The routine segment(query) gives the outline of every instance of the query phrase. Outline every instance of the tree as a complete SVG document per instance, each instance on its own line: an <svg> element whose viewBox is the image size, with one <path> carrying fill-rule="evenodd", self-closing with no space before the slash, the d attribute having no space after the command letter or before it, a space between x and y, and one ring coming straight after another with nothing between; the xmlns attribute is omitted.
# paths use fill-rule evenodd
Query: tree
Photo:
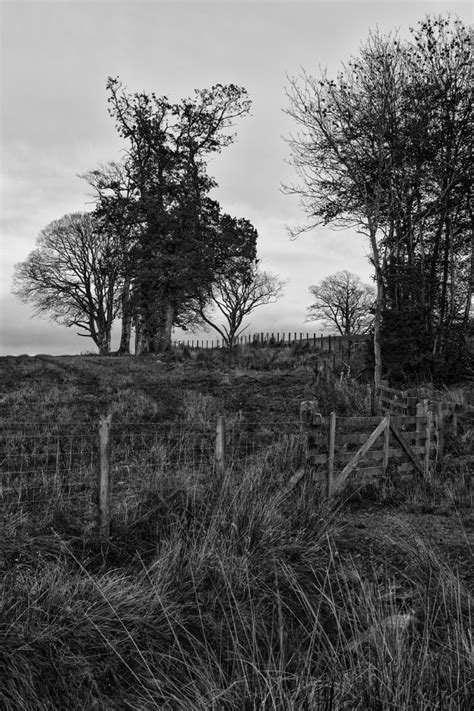
<svg viewBox="0 0 474 711"><path fill-rule="evenodd" d="M132 288L133 262L133 250L137 243L138 231L134 216L132 195L133 189L130 178L128 165L125 160L124 163L110 162L80 176L87 181L94 191L95 206L94 215L102 224L106 224L109 231L115 235L117 245L120 249L121 257L121 274L122 278L120 311L121 319L121 336L118 354L125 355L130 353L130 346L132 322L134 311Z"/></svg>
<svg viewBox="0 0 474 711"><path fill-rule="evenodd" d="M460 23L428 18L413 35L413 42L400 42L397 37L372 35L356 57L344 66L334 81L324 72L316 78L305 73L290 82L288 112L298 124L298 134L289 138L293 161L302 182L286 189L301 196L303 205L311 221L306 230L320 223L355 227L368 237L377 290L374 324L375 381L379 382L382 375L382 338L395 331L389 324L390 314L397 313L411 323L409 348L403 347L412 359L416 338L424 349L438 350L441 342L447 343L465 317L469 282L467 266L471 264L472 246L468 224L473 221L469 211L469 134L472 118L469 96L470 47L468 31ZM435 335L440 320L443 339Z"/></svg>
<svg viewBox="0 0 474 711"><path fill-rule="evenodd" d="M119 295L121 286L121 256L115 237L88 213L73 213L51 223L41 232L36 241L36 247L24 261L15 266L13 291L23 302L33 304L36 315L47 315L54 321L68 327L75 326L85 332L78 335L92 338L100 353L105 354L110 351L111 331L112 324L120 309Z"/></svg>
<svg viewBox="0 0 474 711"><path fill-rule="evenodd" d="M335 326L341 335L355 335L368 332L372 324L375 298L374 288L370 285L362 283L360 277L347 271L343 270L325 278L317 285L310 286L310 291L315 299L308 309L306 321L322 320L329 326Z"/></svg>
<svg viewBox="0 0 474 711"><path fill-rule="evenodd" d="M143 93L127 94L119 80L109 78L107 85L109 93L109 111L121 136L127 141L127 175L132 187L127 212L136 227L136 242L133 247L132 274L137 339L140 352L159 352L171 346L171 329L186 311L190 302L209 288L222 259L228 259L220 243L220 209L218 203L209 197L209 191L217 184L206 172L206 158L232 142L234 136L227 132L235 119L248 113L250 106L245 90L234 85L224 86L219 84L208 90L195 91L195 98L171 104L166 97Z"/></svg>
<svg viewBox="0 0 474 711"><path fill-rule="evenodd" d="M260 306L276 302L281 296L284 283L279 277L269 272L259 270L257 259L250 267L246 266L244 270L240 269L229 270L217 278L213 286L212 291L205 305L198 305L198 312L203 322L218 332L227 347L232 347L237 342L239 337L247 327L241 328L246 316ZM223 323L217 324L218 317L225 319Z"/></svg>

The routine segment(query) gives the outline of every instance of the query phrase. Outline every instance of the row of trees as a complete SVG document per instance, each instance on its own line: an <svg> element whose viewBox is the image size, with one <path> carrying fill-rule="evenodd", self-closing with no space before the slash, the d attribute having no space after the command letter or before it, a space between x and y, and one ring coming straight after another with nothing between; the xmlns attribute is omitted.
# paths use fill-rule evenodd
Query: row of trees
<svg viewBox="0 0 474 711"><path fill-rule="evenodd" d="M138 354L162 352L170 347L172 326L191 328L203 323L216 329L229 345L233 344L245 316L255 308L278 298L283 284L276 276L259 269L256 251L257 231L248 220L223 213L218 202L209 196L216 183L208 174L206 161L231 143L234 137L230 130L235 120L247 114L251 105L245 90L234 85L217 85L208 90L196 91L195 97L173 104L164 96L143 93L127 94L119 79L109 78L107 84L109 112L126 146L122 162L112 162L82 175L93 191L95 206L94 212L67 215L47 226L38 237L36 249L15 270L14 293L34 305L37 314L45 314L62 324L79 327L81 334L92 338L101 353L110 352L111 330L115 317L121 317L120 353L129 353L132 325L136 331L135 350ZM223 325L215 321L216 312L224 317Z"/></svg>
<svg viewBox="0 0 474 711"><path fill-rule="evenodd" d="M332 79L324 71L315 76L305 72L290 81L288 114L294 119L298 130L288 141L300 182L285 189L299 195L310 222L295 233L319 224L354 227L368 238L377 291L374 321L375 378L379 382L383 368L407 372L412 367L450 369L463 363L471 310L474 273L473 220L471 187L472 93L472 48L469 30L458 20L429 17L414 30L410 41L401 41L395 36L372 35L356 57Z"/></svg>
<svg viewBox="0 0 474 711"><path fill-rule="evenodd" d="M463 364L471 312L474 271L473 217L471 196L472 52L470 33L460 21L440 18L423 20L407 42L392 36L371 35L358 54L332 79L324 71L315 77L305 72L289 82L287 111L298 128L288 142L300 182L285 189L300 196L310 222L295 234L319 224L352 227L367 236L376 290L374 304L372 292L345 271L311 289L315 300L309 318L328 317L343 334L373 328L376 383L385 371L450 369ZM121 352L129 352L131 328L135 325L137 353L160 352L171 345L171 327L194 328L198 323L211 325L232 345L248 309L278 298L282 284L276 277L259 273L256 253L257 231L246 219L227 216L209 194L216 184L207 171L208 159L233 142L233 122L249 113L250 103L244 88L218 85L174 104L152 93L127 93L118 78L107 80L109 111L125 144L123 161L100 167L83 175L93 190L95 206L92 216L69 215L44 230L35 251L16 269L16 293L69 325L75 324L105 352L109 350L112 318L122 317ZM77 261L67 233L71 229L80 236ZM210 315L211 310L229 317L221 328ZM54 261L54 241L62 247L61 259Z"/></svg>

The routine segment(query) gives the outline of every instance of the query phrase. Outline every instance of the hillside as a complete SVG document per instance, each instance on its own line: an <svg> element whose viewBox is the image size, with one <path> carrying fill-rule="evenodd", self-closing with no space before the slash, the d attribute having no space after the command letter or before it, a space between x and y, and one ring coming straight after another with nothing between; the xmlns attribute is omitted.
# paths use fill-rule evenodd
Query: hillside
<svg viewBox="0 0 474 711"><path fill-rule="evenodd" d="M472 474L462 458L473 442L461 427L458 440L447 442L447 456L429 485L414 478L399 491L388 481L361 490L353 486L328 503L309 476L286 494L286 485L304 456L298 441L300 401L314 399L347 415L361 405L357 382L345 387L318 381L315 356L304 352L225 361L212 355L161 363L158 359L28 356L0 358L1 398L0 429L4 501L6 513L3 595L6 623L0 658L6 669L0 688L0 702L4 709L240 709L467 708L472 652L472 595L474 591ZM98 420L103 412L112 412L112 520L110 542L98 540L94 518ZM226 476L219 481L214 470L213 450L217 415L225 415L227 429ZM472 388L465 386L466 399L472 398Z"/></svg>

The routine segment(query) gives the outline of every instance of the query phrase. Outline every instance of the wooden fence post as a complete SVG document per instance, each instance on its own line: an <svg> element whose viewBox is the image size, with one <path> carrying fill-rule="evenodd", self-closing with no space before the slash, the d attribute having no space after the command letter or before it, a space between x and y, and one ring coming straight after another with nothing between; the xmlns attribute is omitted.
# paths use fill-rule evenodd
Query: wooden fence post
<svg viewBox="0 0 474 711"><path fill-rule="evenodd" d="M425 452L424 470L425 478L429 482L431 479L430 454L431 446L431 442L433 423L433 417L432 412L428 410L428 400L424 400L424 407L427 419L426 429Z"/></svg>
<svg viewBox="0 0 474 711"><path fill-rule="evenodd" d="M373 386L369 383L367 384L366 393L367 391L366 400L366 405L368 412L369 416L371 416L375 415L374 406L374 399Z"/></svg>
<svg viewBox="0 0 474 711"><path fill-rule="evenodd" d="M98 505L99 535L108 541L110 528L110 435L112 414L100 415L99 432L99 472L98 495Z"/></svg>
<svg viewBox="0 0 474 711"><path fill-rule="evenodd" d="M383 472L385 476L388 467L389 457L390 433L390 412L388 411L384 414L387 421L387 425L384 432L383 460Z"/></svg>
<svg viewBox="0 0 474 711"><path fill-rule="evenodd" d="M336 425L336 414L334 411L330 413L329 423L328 444L327 473L327 487L326 489L328 498L330 498L332 494L333 486L334 460Z"/></svg>
<svg viewBox="0 0 474 711"><path fill-rule="evenodd" d="M215 448L215 458L217 476L222 477L225 471L225 425L223 416L218 416L217 419Z"/></svg>
<svg viewBox="0 0 474 711"><path fill-rule="evenodd" d="M415 442L415 446L420 448L422 437L422 428L421 419L425 416L425 412L423 403L419 402L416 406L416 423ZM419 455L418 451L416 455Z"/></svg>

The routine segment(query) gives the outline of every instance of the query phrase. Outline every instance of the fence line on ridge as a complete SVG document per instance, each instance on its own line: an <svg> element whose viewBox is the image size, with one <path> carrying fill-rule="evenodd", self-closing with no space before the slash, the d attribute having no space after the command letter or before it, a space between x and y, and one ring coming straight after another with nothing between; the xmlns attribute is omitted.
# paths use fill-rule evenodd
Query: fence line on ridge
<svg viewBox="0 0 474 711"><path fill-rule="evenodd" d="M251 334L244 334L235 338L235 345L244 346L255 344L274 346L278 345L287 346L298 344L331 352L341 350L345 347L350 347L354 344L361 342L367 342L371 340L371 336L366 334L347 335L300 332L277 332L258 332ZM219 349L224 347L224 339L182 339L173 341L172 345L176 348L186 347L192 350L198 350Z"/></svg>

